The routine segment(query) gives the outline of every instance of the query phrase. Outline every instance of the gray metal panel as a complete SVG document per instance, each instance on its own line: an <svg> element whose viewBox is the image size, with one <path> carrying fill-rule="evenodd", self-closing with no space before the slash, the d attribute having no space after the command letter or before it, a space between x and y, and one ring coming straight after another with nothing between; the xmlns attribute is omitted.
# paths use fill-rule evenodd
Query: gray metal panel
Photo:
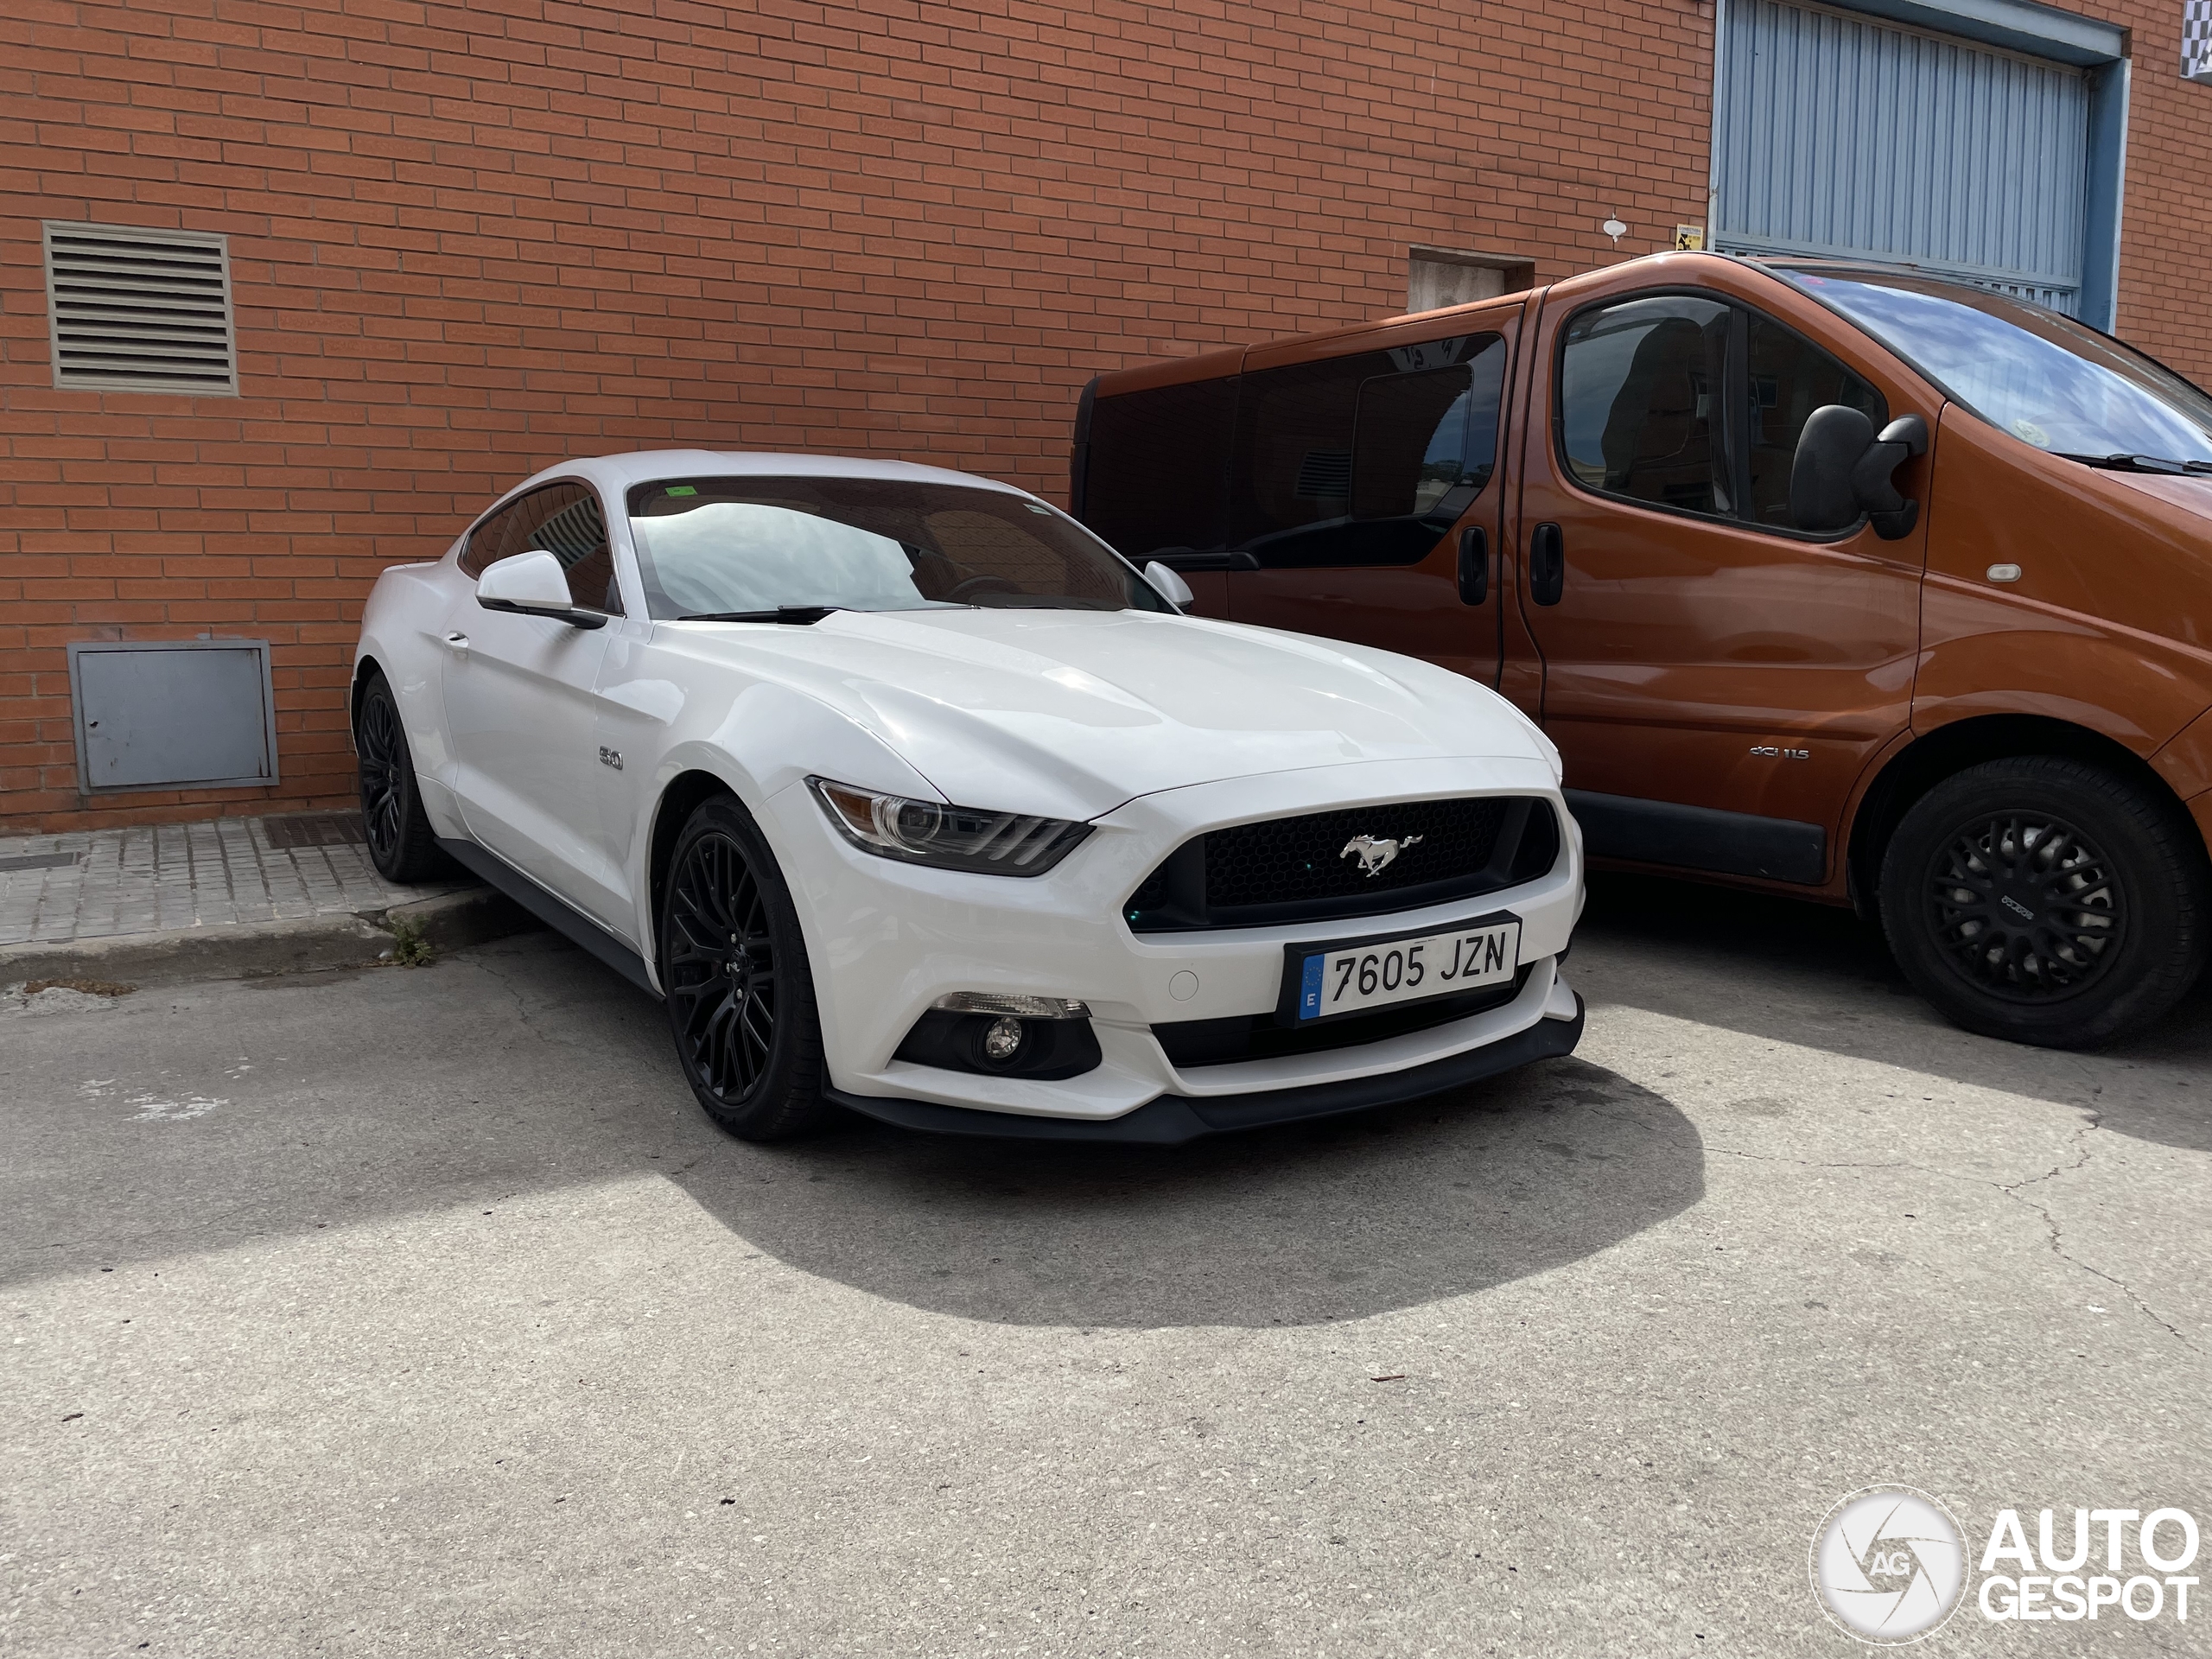
<svg viewBox="0 0 2212 1659"><path fill-rule="evenodd" d="M91 791L267 785L278 779L269 645L265 640L214 640L73 643L67 647L75 715L80 788Z"/></svg>
<svg viewBox="0 0 2212 1659"><path fill-rule="evenodd" d="M2121 60L2127 51L2127 29L2122 26L2025 0L1832 0L1840 10L1878 15L1943 35L1960 36L2052 60L2087 67Z"/></svg>
<svg viewBox="0 0 2212 1659"><path fill-rule="evenodd" d="M1833 10L1764 0L1729 0L1722 18L1714 139L1713 246L1729 251L1872 258L1960 276L2070 312L2076 308L2083 276L2090 90L2082 71Z"/></svg>

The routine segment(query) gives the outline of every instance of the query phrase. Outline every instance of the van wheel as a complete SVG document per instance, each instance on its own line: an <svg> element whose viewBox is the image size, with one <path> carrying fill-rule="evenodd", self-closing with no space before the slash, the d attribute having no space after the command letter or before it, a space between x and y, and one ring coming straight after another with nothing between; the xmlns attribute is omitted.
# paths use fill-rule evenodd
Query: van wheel
<svg viewBox="0 0 2212 1659"><path fill-rule="evenodd" d="M2069 758L2041 756L1998 760L1969 768L1937 785L1908 810L1886 849L1879 881L1883 925L1899 965L1917 989L1954 1023L1971 1031L2033 1046L2075 1049L2107 1042L2156 1021L2191 987L2204 961L2212 872L2195 830L2167 803L2118 773Z"/></svg>
<svg viewBox="0 0 2212 1659"><path fill-rule="evenodd" d="M680 833L671 861L658 928L658 968L672 1034L684 1073L702 1106L718 1126L742 1139L763 1142L791 1139L816 1128L829 1116L819 1020L806 953L790 892L751 816L733 798L719 797L701 804Z"/></svg>

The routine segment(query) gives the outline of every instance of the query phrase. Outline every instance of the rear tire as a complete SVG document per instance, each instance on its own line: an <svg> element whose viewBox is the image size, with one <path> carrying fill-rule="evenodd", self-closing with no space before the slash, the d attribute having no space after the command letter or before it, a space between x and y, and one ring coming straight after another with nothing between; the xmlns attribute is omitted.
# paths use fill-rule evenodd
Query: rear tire
<svg viewBox="0 0 2212 1659"><path fill-rule="evenodd" d="M401 884L416 884L454 873L454 865L441 849L423 810L410 752L395 698L382 672L372 671L356 708L354 736L359 780L359 796L372 863L386 880Z"/></svg>
<svg viewBox="0 0 2212 1659"><path fill-rule="evenodd" d="M2031 1046L2076 1049L2106 1043L2148 1026L2167 1013L2196 981L2205 960L2212 872L2194 826L2169 803L2124 776L2076 759L2037 755L1995 760L1969 768L1938 784L1906 812L1885 853L1880 880L1881 921L1905 976L1949 1020L1968 1030Z"/></svg>
<svg viewBox="0 0 2212 1659"><path fill-rule="evenodd" d="M658 929L659 976L679 1062L701 1105L718 1126L743 1140L765 1142L792 1139L819 1128L831 1112L823 1093L826 1079L817 1007L795 906L772 854L749 813L733 798L719 797L702 803L687 822L672 849Z"/></svg>

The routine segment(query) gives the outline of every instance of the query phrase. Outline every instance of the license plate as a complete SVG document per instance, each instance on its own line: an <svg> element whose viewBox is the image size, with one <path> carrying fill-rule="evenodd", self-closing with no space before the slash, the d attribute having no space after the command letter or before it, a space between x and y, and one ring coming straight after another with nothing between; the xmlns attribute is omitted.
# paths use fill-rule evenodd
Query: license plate
<svg viewBox="0 0 2212 1659"><path fill-rule="evenodd" d="M1321 947L1293 947L1290 965L1294 1021L1300 1024L1463 992L1512 980L1517 969L1521 923L1517 918L1492 916L1444 931Z"/></svg>

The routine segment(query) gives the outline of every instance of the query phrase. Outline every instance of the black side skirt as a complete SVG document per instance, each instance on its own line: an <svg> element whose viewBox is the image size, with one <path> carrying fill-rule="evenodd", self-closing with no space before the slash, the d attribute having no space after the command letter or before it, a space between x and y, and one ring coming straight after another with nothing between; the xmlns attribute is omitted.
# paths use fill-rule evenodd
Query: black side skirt
<svg viewBox="0 0 2212 1659"><path fill-rule="evenodd" d="M1825 874L1825 829L1820 825L1676 804L1567 789L1564 792L1568 806L1583 830L1587 855L1779 880L1802 885L1819 885Z"/></svg>
<svg viewBox="0 0 2212 1659"><path fill-rule="evenodd" d="M1528 1029L1493 1044L1402 1071L1318 1085L1203 1099L1167 1094L1111 1121L1086 1121L987 1111L904 1098L858 1096L832 1088L824 1096L840 1106L902 1128L963 1135L1035 1140L1177 1145L1206 1135L1307 1120L1416 1100L1491 1077L1536 1060L1566 1055L1575 1048L1584 1028L1585 1009L1579 995L1573 1020L1540 1019Z"/></svg>
<svg viewBox="0 0 2212 1659"><path fill-rule="evenodd" d="M534 880L477 844L467 840L437 837L438 847L457 862L657 999L661 995L652 984L642 956L604 928Z"/></svg>

